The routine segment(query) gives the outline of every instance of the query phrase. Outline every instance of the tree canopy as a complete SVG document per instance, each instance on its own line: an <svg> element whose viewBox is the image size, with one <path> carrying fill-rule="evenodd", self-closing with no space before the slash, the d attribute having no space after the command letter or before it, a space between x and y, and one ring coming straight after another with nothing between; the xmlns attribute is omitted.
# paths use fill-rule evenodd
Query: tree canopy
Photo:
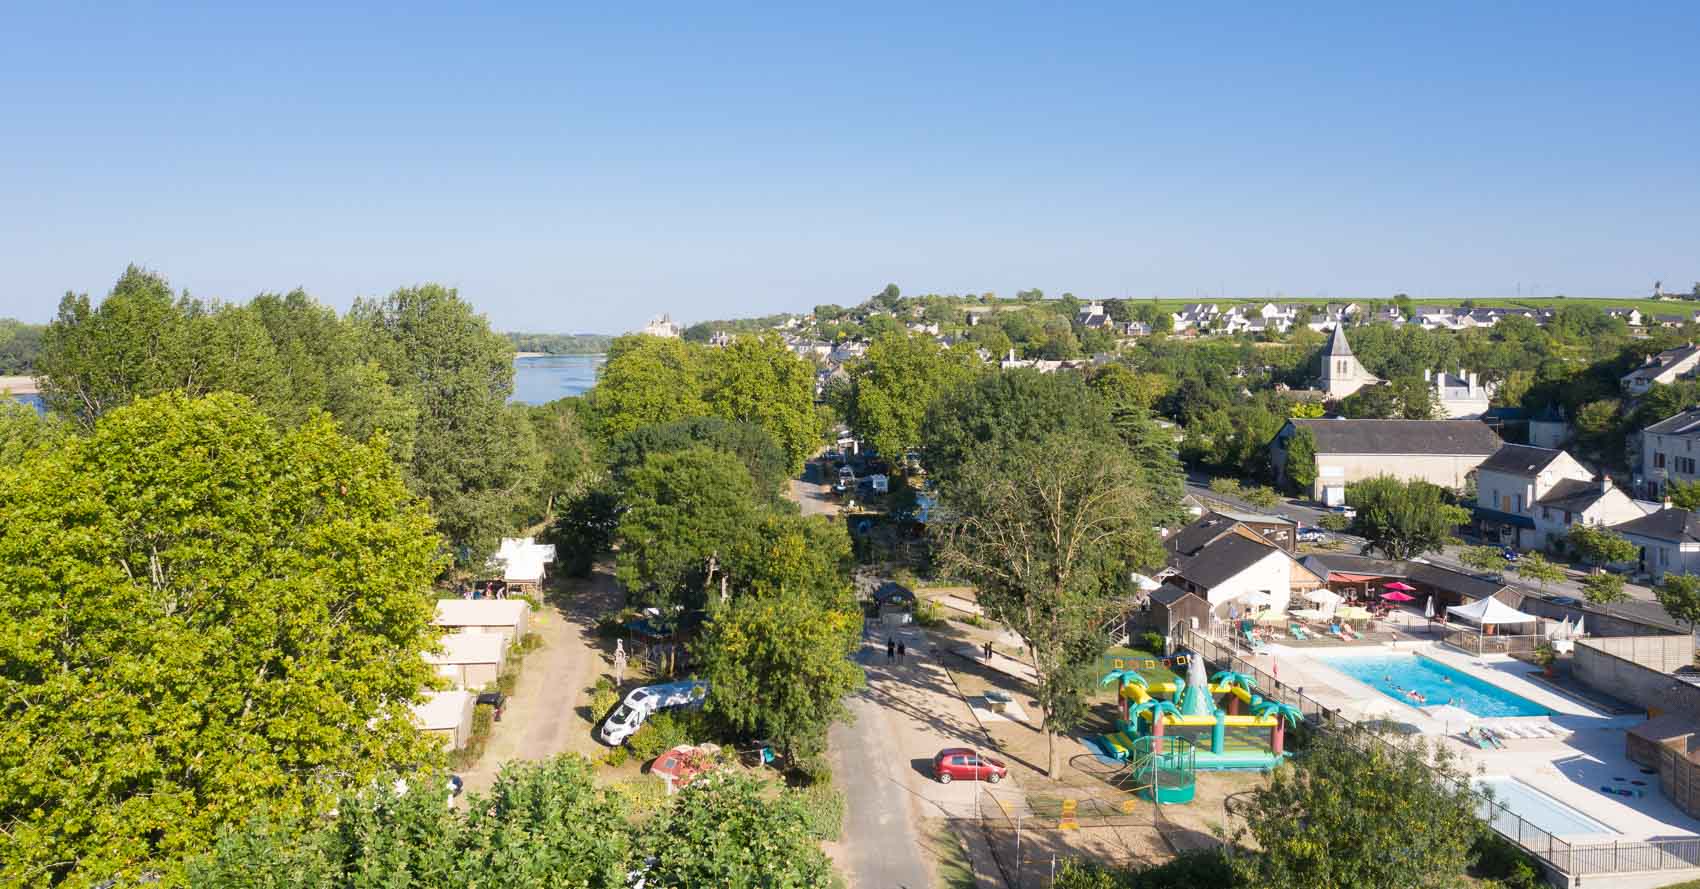
<svg viewBox="0 0 1700 889"><path fill-rule="evenodd" d="M1419 480L1404 482L1389 476L1381 476L1353 484L1347 488L1347 501L1357 509L1355 525L1358 532L1388 559L1403 560L1439 549L1452 540L1456 528L1469 520L1468 511L1452 503L1447 492L1435 485Z"/></svg>
<svg viewBox="0 0 1700 889"><path fill-rule="evenodd" d="M218 394L199 399L169 393L101 412L89 436L68 438L0 470L0 605L10 629L0 640L0 709L12 740L0 747L0 823L7 825L9 854L0 860L0 881L10 885L98 880L174 861L202 847L220 827L252 814L314 811L337 788L434 761L436 744L413 729L406 707L434 676L419 654L433 644L431 581L441 567L431 521L380 447L348 440L324 418L282 430L240 395Z"/></svg>
<svg viewBox="0 0 1700 889"><path fill-rule="evenodd" d="M894 458L922 442L922 420L933 400L975 376L977 360L972 353L959 349L946 349L930 338L893 332L871 342L865 357L850 368L851 387L849 424L852 430L881 454Z"/></svg>

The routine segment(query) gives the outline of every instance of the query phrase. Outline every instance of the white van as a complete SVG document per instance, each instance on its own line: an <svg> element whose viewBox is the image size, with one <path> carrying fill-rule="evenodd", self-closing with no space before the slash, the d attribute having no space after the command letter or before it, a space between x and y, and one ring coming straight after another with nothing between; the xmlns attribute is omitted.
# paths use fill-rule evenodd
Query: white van
<svg viewBox="0 0 1700 889"><path fill-rule="evenodd" d="M685 681L644 687L633 690L605 721L600 732L600 739L611 746L618 746L638 730L649 715L661 709L685 706L700 706L705 701L709 685L701 681Z"/></svg>

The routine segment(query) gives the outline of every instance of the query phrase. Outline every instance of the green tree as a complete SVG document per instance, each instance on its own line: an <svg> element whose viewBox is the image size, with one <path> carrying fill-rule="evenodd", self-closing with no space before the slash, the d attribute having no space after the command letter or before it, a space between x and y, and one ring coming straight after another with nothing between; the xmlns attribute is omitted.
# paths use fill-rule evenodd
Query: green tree
<svg viewBox="0 0 1700 889"><path fill-rule="evenodd" d="M705 361L702 347L681 340L629 334L616 339L611 346L596 386L591 390L590 398L600 424L603 440L614 441L644 426L669 423L708 413L704 395Z"/></svg>
<svg viewBox="0 0 1700 889"><path fill-rule="evenodd" d="M1625 601L1630 598L1625 589L1624 578L1617 574L1608 572L1599 572L1590 575L1582 581L1582 585L1586 598L1591 602L1597 604L1610 604Z"/></svg>
<svg viewBox="0 0 1700 889"><path fill-rule="evenodd" d="M1689 482L1684 482L1679 479L1668 479L1665 484L1665 495L1675 508L1687 510L1700 510L1700 480Z"/></svg>
<svg viewBox="0 0 1700 889"><path fill-rule="evenodd" d="M615 574L634 599L649 605L699 608L731 590L730 566L744 560L744 550L754 544L752 532L761 515L748 471L734 455L699 446L681 451L654 453L630 473L622 495L625 507L616 531L620 545Z"/></svg>
<svg viewBox="0 0 1700 889"><path fill-rule="evenodd" d="M751 424L731 421L716 417L696 417L675 422L643 427L611 444L608 462L615 481L624 485L630 472L642 464L651 454L678 451L701 446L731 454L744 464L754 484L753 493L762 503L777 504L783 500L790 476L786 455L764 431Z"/></svg>
<svg viewBox="0 0 1700 889"><path fill-rule="evenodd" d="M919 444L922 438L922 420L935 398L974 377L976 360L970 352L946 349L930 338L897 333L881 336L870 345L864 358L850 369L852 396L851 429L883 456L894 457Z"/></svg>
<svg viewBox="0 0 1700 889"><path fill-rule="evenodd" d="M1691 630L1700 619L1700 576L1668 573L1664 575L1662 584L1653 590L1656 599L1670 617L1686 624Z"/></svg>
<svg viewBox="0 0 1700 889"><path fill-rule="evenodd" d="M814 408L814 374L811 366L790 352L778 335L770 332L757 336L741 336L726 347L712 351L708 364L708 408L715 416L756 425L768 433L786 455L789 475L800 472L807 457L817 448L823 435Z"/></svg>
<svg viewBox="0 0 1700 889"><path fill-rule="evenodd" d="M661 887L770 887L774 889L806 889L833 885L838 876L808 829L809 819L799 793L774 790L751 777L719 773L692 782L643 828L636 860L643 860L645 885Z"/></svg>
<svg viewBox="0 0 1700 889"><path fill-rule="evenodd" d="M1287 442L1284 474L1295 489L1302 494L1309 494L1312 490L1317 477L1316 456L1316 445L1314 435L1308 427L1299 427Z"/></svg>
<svg viewBox="0 0 1700 889"><path fill-rule="evenodd" d="M67 439L0 470L0 606L10 630L0 642L0 706L11 740L0 746L0 822L8 826L8 854L0 859L0 884L21 885L92 882L173 862L202 847L222 826L251 814L321 811L335 787L361 784L441 757L411 724L406 706L434 677L418 653L433 645L431 580L441 568L430 519L380 449L348 440L323 419L282 431L243 397L223 393L197 400L170 393L104 412L87 437Z"/></svg>
<svg viewBox="0 0 1700 889"><path fill-rule="evenodd" d="M1151 498L1121 446L1077 434L1055 434L1035 441L975 450L954 481L941 489L941 505L949 508L940 561L945 570L974 582L987 615L1017 632L1031 654L1049 748L1048 773L1057 774L1054 733L1073 729L1083 715L1081 689L1091 679L1080 668L1102 649L1101 625L1132 592L1126 586L1129 573L1160 563L1161 553L1147 515Z"/></svg>
<svg viewBox="0 0 1700 889"><path fill-rule="evenodd" d="M416 409L417 422L408 477L414 491L429 500L440 527L461 564L478 565L496 548L499 536L513 525L515 498L535 496L542 462L534 433L522 409L506 405L513 386L512 347L453 290L432 284L396 290L385 299L357 300L348 315L362 349L373 357Z"/></svg>
<svg viewBox="0 0 1700 889"><path fill-rule="evenodd" d="M1403 482L1389 476L1381 476L1348 486L1347 500L1357 510L1356 527L1372 547L1389 559L1402 560L1440 549L1453 539L1454 529L1470 520L1468 511L1451 503L1446 492L1438 486L1422 481Z"/></svg>
<svg viewBox="0 0 1700 889"><path fill-rule="evenodd" d="M553 519L557 503L567 503L586 494L592 485L603 480L601 466L596 457L596 444L586 427L587 406L582 398L564 398L530 408L527 412L544 463L539 478L539 501L530 512L533 518Z"/></svg>
<svg viewBox="0 0 1700 889"><path fill-rule="evenodd" d="M742 735L773 739L788 763L795 765L824 751L827 728L850 715L842 700L863 685L862 671L849 657L859 643L863 617L856 610L822 608L813 597L791 589L744 597L718 612L692 647L702 677L712 683L706 710Z"/></svg>
<svg viewBox="0 0 1700 889"><path fill-rule="evenodd" d="M1550 561L1539 553L1528 553L1519 559L1515 569L1520 577L1536 582L1540 590L1544 593L1547 584L1563 581L1565 575L1563 569Z"/></svg>
<svg viewBox="0 0 1700 889"><path fill-rule="evenodd" d="M1449 750L1367 743L1332 731L1316 734L1311 747L1290 767L1275 770L1268 786L1254 790L1244 811L1245 833L1262 853L1233 856L1232 863L1246 886L1306 886L1316 889L1450 889L1467 885L1465 870L1472 860L1471 847L1484 828L1475 816L1477 801Z"/></svg>
<svg viewBox="0 0 1700 889"><path fill-rule="evenodd" d="M43 416L34 408L0 395L0 466L9 466L21 462L29 452L38 448L54 446L71 433L67 425L51 416Z"/></svg>
<svg viewBox="0 0 1700 889"><path fill-rule="evenodd" d="M1466 566L1478 572L1498 576L1502 576L1506 565L1503 553L1499 547L1484 545L1466 547L1459 553L1459 561Z"/></svg>
<svg viewBox="0 0 1700 889"><path fill-rule="evenodd" d="M1637 558L1638 547L1622 536L1603 526L1580 524L1570 527L1566 537L1568 544L1583 560L1592 565L1605 565L1631 561Z"/></svg>

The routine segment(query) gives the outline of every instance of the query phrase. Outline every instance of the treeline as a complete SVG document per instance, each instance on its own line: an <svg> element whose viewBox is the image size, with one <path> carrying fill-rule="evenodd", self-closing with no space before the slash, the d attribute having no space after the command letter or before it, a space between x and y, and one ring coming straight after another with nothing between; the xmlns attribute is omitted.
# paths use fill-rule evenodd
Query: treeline
<svg viewBox="0 0 1700 889"><path fill-rule="evenodd" d="M13 319L0 319L0 375L33 375L45 328L41 325L27 324Z"/></svg>
<svg viewBox="0 0 1700 889"><path fill-rule="evenodd" d="M608 335L594 334L551 334L508 332L505 336L517 352L532 352L555 355L605 354L614 338Z"/></svg>

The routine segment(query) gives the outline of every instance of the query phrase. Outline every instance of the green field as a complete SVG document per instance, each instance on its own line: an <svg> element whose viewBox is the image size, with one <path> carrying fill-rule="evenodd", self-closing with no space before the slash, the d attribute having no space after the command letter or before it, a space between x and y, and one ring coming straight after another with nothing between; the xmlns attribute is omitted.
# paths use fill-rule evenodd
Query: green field
<svg viewBox="0 0 1700 889"><path fill-rule="evenodd" d="M1411 298L1412 305L1433 305L1456 306L1468 300L1478 308L1507 307L1542 309L1556 309L1566 305L1580 303L1604 308L1635 307L1645 314L1688 314L1700 306L1697 301L1667 301L1626 297L1459 297L1455 298ZM1231 305L1262 305L1269 302L1320 305L1351 302L1363 303L1374 302L1387 303L1391 297L1335 298L1278 297L1270 299L1214 298L1190 299L1128 299L1128 303L1135 305L1153 303L1166 310L1177 310L1188 304L1207 303L1225 307Z"/></svg>

